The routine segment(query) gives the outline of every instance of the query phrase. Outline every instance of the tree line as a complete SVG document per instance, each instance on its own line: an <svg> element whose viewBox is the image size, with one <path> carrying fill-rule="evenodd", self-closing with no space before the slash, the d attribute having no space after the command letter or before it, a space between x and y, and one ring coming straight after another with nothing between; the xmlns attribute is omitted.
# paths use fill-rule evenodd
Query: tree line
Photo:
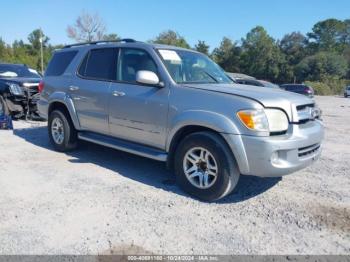
<svg viewBox="0 0 350 262"><path fill-rule="evenodd" d="M204 40L199 40L192 48L184 37L174 30L166 30L147 42L172 45L196 50L209 56L227 72L233 72L242 73L279 84L284 83L309 83L315 88L317 93L325 95L339 93L350 78L350 20L327 19L319 22L314 25L309 33L292 32L287 34L281 39L273 39L262 26L258 26L249 31L242 39L236 41L224 36L218 47L211 48ZM23 63L40 71L40 45L42 40L44 57L44 65L46 66L54 50L62 47L64 45L50 45L50 39L40 29L36 29L28 35L27 42L18 39L11 44L6 43L0 38L0 61L11 63ZM83 12L76 20L74 24L67 27L67 35L76 42L89 42L97 40L115 40L120 38L117 34L107 34L104 22L97 14L91 15Z"/></svg>

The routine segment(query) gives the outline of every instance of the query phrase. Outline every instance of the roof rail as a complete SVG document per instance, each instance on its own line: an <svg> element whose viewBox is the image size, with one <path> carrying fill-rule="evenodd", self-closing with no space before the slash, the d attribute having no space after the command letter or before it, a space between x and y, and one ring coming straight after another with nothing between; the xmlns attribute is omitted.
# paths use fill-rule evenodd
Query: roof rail
<svg viewBox="0 0 350 262"><path fill-rule="evenodd" d="M66 45L62 48L69 48L77 46L92 45L94 45L106 43L116 43L120 42L131 43L137 42L136 40L128 38L124 38L126 39L114 40L104 40L89 42L78 43L74 44Z"/></svg>

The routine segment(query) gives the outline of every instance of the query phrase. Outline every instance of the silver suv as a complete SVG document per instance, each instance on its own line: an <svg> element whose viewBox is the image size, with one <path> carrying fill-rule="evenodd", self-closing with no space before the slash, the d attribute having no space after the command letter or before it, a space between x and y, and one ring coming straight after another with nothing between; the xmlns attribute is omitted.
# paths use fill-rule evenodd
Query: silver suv
<svg viewBox="0 0 350 262"><path fill-rule="evenodd" d="M235 84L218 65L201 53L176 47L138 42L130 39L125 39L118 42L96 42L85 44L69 45L55 52L39 88L41 96L38 106L41 116L48 119L49 138L57 151L65 151L75 149L78 139L88 141L160 161L167 162L169 168L173 168L178 183L185 191L198 198L207 201L212 201L223 197L231 192L237 184L240 174L267 177L281 176L301 169L313 163L320 155L324 128L319 116L319 111L312 100L304 96L276 89L263 89L259 87Z"/></svg>

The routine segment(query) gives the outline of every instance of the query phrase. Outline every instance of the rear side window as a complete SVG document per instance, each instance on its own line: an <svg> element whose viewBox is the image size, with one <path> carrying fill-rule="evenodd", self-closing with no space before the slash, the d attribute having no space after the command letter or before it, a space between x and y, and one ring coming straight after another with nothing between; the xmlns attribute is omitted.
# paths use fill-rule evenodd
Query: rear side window
<svg viewBox="0 0 350 262"><path fill-rule="evenodd" d="M79 75L87 78L101 80L116 80L117 68L118 52L118 48L105 48L101 49L97 49L91 50L82 62L78 71Z"/></svg>
<svg viewBox="0 0 350 262"><path fill-rule="evenodd" d="M76 55L78 51L68 51L66 52L61 52L55 53L49 64L47 69L45 73L45 76L59 76L63 74Z"/></svg>

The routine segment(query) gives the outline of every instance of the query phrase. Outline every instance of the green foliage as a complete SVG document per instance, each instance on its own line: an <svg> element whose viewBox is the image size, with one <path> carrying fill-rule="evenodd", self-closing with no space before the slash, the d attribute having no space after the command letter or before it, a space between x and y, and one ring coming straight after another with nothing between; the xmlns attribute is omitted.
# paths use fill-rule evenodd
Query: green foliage
<svg viewBox="0 0 350 262"><path fill-rule="evenodd" d="M203 41L199 40L197 44L195 46L195 50L202 53L206 55L209 55L209 45L206 44L205 41Z"/></svg>
<svg viewBox="0 0 350 262"><path fill-rule="evenodd" d="M317 46L319 50L326 51L338 51L342 49L345 44L350 44L349 37L350 24L349 20L342 21L335 19L327 19L319 22L314 25L311 32L307 34L310 40L315 41Z"/></svg>
<svg viewBox="0 0 350 262"><path fill-rule="evenodd" d="M41 33L40 29L36 29L29 34L28 37L29 44L25 44L22 40L18 40L14 41L12 45L7 45L0 39L0 62L12 63L25 64L41 72L40 44L40 37L42 37L43 43L43 52L44 68L46 68L47 64L51 58L52 52L56 47L49 45L49 38L45 34Z"/></svg>
<svg viewBox="0 0 350 262"><path fill-rule="evenodd" d="M331 89L327 84L322 82L318 82L306 81L305 84L312 87L314 90L316 95L332 95L332 93L333 93Z"/></svg>
<svg viewBox="0 0 350 262"><path fill-rule="evenodd" d="M114 41L122 39L116 34L112 33L113 34L108 34L104 35L103 40L110 41Z"/></svg>
<svg viewBox="0 0 350 262"><path fill-rule="evenodd" d="M339 79L332 77L328 77L330 78L326 78L321 81L306 81L305 84L310 86L315 90L315 94L318 95L333 95L335 94L342 95L344 88L350 84L350 80L340 79Z"/></svg>
<svg viewBox="0 0 350 262"><path fill-rule="evenodd" d="M285 58L278 46L273 38L269 36L264 28L259 26L252 29L247 35L245 39L242 39L242 46L241 65L243 72L261 79L269 79L274 81L278 80L281 76L281 68L285 62Z"/></svg>
<svg viewBox="0 0 350 262"><path fill-rule="evenodd" d="M235 45L237 44L233 42L233 41L226 37L224 37L221 42L219 47L214 49L212 55L213 59L223 68L228 72L240 72L240 61L241 49Z"/></svg>
<svg viewBox="0 0 350 262"><path fill-rule="evenodd" d="M152 43L163 44L167 45L171 45L180 47L185 48L190 48L190 46L186 41L184 37L180 35L176 32L171 30L168 30L161 33L153 40L151 40Z"/></svg>
<svg viewBox="0 0 350 262"><path fill-rule="evenodd" d="M320 52L312 56L309 56L303 59L296 67L296 74L299 79L307 80L311 80L315 81L320 80L327 78L331 76L337 78L343 78L346 74L348 70L348 65L346 59L342 56L335 53Z"/></svg>

